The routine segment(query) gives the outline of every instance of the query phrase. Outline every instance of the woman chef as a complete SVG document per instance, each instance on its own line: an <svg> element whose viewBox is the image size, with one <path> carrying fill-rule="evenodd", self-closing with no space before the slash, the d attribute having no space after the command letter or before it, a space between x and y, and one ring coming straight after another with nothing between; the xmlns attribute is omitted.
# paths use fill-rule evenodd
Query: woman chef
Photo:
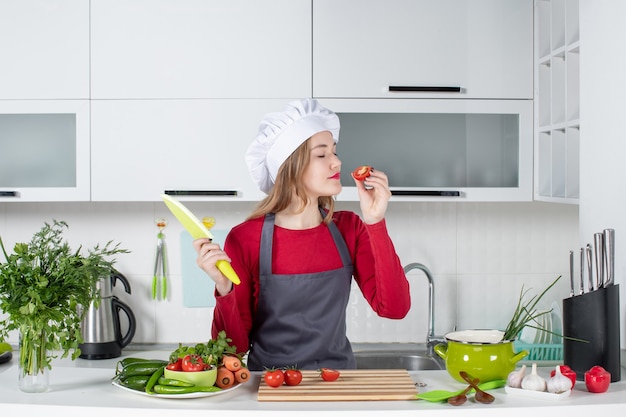
<svg viewBox="0 0 626 417"><path fill-rule="evenodd" d="M339 369L355 368L355 360L346 333L346 310L353 276L369 305L379 316L396 319L404 318L410 307L409 286L387 230L384 215L391 195L386 174L376 170L363 181L355 181L359 196L362 218L350 211L334 211L334 197L341 192L340 173L341 163L336 154L340 124L337 116L312 98L290 102L283 112L267 114L261 122L258 134L246 153L246 159L251 175L262 191L267 194L247 220L232 229L225 240L224 249L206 239L197 239L193 244L198 254L197 263L215 282L216 300L212 329L213 338L223 329L241 354L249 350L248 365L251 370L296 366L302 369L317 369L324 367ZM229 260L242 281L235 287L215 266L217 260Z"/></svg>

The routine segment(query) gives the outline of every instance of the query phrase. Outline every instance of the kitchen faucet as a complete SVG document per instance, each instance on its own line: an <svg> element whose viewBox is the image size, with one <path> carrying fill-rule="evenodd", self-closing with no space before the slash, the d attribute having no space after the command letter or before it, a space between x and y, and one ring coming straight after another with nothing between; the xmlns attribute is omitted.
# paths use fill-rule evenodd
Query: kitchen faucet
<svg viewBox="0 0 626 417"><path fill-rule="evenodd" d="M428 306L428 319L427 346L429 355L438 356L434 354L434 345L441 343L446 343L444 338L435 336L435 332L434 328L435 318L434 298L435 294L434 281L430 270L424 265L420 263L410 263L404 267L405 276L410 271L414 269L418 269L424 272L428 280L429 285Z"/></svg>

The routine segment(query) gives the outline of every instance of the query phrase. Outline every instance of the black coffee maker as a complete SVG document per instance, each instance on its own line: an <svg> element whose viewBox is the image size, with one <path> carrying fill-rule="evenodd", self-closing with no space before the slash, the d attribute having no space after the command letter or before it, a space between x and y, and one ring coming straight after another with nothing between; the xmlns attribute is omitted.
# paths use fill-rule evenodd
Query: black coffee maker
<svg viewBox="0 0 626 417"><path fill-rule="evenodd" d="M97 285L100 292L101 300L98 308L91 304L81 324L83 343L79 345L81 351L80 358L87 359L105 359L119 357L124 347L130 343L135 333L136 325L135 317L130 307L113 295L113 288L118 280L122 282L127 293L131 293L130 285L127 279L119 272L108 277L101 278ZM128 318L128 330L122 335L120 320L121 310Z"/></svg>

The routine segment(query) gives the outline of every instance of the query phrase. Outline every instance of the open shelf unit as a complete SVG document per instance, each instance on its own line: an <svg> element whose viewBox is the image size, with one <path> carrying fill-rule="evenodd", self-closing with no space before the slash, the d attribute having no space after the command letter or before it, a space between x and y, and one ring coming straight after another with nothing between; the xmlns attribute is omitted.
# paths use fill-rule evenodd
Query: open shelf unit
<svg viewBox="0 0 626 417"><path fill-rule="evenodd" d="M577 204L579 199L580 99L580 85L579 64L580 59L579 4L578 0L535 0L535 188L535 200Z"/></svg>

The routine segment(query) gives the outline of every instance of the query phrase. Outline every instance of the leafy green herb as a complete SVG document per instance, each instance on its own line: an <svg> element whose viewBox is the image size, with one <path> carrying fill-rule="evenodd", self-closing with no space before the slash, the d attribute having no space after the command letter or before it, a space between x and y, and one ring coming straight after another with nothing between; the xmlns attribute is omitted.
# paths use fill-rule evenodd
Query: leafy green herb
<svg viewBox="0 0 626 417"><path fill-rule="evenodd" d="M524 300L529 290L524 290L523 285L520 292L520 296L515 310L513 316L508 324L503 336L503 340L514 340L522 330L526 326L537 329L541 331L547 331L540 326L537 318L545 314L549 314L552 310L537 312L536 307L539 302L542 298L557 282L562 276L558 276L541 294L532 296L528 301L524 301Z"/></svg>
<svg viewBox="0 0 626 417"><path fill-rule="evenodd" d="M218 365L221 359L224 354L236 354L236 346L230 345L231 339L226 337L226 333L223 330L218 333L218 338L209 340L207 343L199 343L194 346L184 346L179 343L179 347L175 351L170 354L170 362L173 363L179 358L183 358L186 354L197 354L201 356L205 364Z"/></svg>
<svg viewBox="0 0 626 417"><path fill-rule="evenodd" d="M65 222L54 220L52 224L45 223L41 230L34 235L29 243L15 243L13 254L8 254L0 237L0 246L6 262L0 264L0 308L7 316L0 321L0 340L12 330L19 330L25 353L20 353L20 364L28 375L35 375L45 368L51 369L52 352L62 351L62 357L67 357L71 350L73 361L80 355L79 344L83 342L80 325L91 303L99 304L100 296L96 285L100 278L108 276L115 272L114 265L115 260L108 260L110 256L129 252L110 242L102 247L98 244L85 255L81 254L82 246L73 252L67 242L63 240L63 230L69 227ZM31 344L30 353L28 348L27 344Z"/></svg>

